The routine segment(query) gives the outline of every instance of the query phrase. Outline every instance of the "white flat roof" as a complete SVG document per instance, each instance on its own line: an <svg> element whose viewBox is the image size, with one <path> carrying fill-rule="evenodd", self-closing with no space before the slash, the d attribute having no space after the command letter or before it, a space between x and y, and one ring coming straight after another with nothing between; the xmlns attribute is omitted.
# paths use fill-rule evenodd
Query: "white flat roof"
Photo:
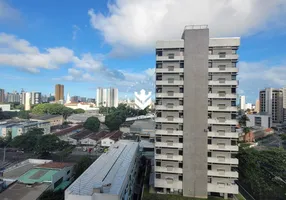
<svg viewBox="0 0 286 200"><path fill-rule="evenodd" d="M121 140L111 146L108 151L100 156L80 177L72 184L66 189L66 193L73 195L77 195L92 196L94 188L99 188L106 185L109 185L108 189L104 189L102 193L117 195L121 194L122 190L124 186L124 182L128 177L128 172L129 168L133 166L132 161L138 150L138 142L134 142L125 140Z"/></svg>

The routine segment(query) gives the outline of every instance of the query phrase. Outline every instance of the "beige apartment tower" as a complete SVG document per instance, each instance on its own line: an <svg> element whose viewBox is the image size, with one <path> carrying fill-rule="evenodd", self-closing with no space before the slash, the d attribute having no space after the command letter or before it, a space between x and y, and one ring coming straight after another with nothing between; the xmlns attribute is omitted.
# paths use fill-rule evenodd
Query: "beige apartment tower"
<svg viewBox="0 0 286 200"><path fill-rule="evenodd" d="M205 198L209 195L219 195L226 198L238 193L238 186L234 183L238 178L237 166L238 162L236 155L238 151L238 135L236 131L237 119L236 94L238 83L236 78L238 71L237 67L238 58L237 51L240 44L240 38L209 38L209 29L205 26L186 26L181 40L163 41L157 41L156 46L156 127L155 156L155 174L154 183L157 192L165 193L182 194L183 196Z"/></svg>
<svg viewBox="0 0 286 200"><path fill-rule="evenodd" d="M56 85L55 86L55 101L65 100L64 99L64 85L58 84Z"/></svg>

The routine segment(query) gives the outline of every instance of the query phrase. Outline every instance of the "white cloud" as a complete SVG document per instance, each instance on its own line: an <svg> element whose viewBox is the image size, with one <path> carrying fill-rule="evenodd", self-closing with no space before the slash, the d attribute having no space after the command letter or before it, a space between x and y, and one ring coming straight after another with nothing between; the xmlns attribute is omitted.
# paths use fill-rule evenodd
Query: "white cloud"
<svg viewBox="0 0 286 200"><path fill-rule="evenodd" d="M19 20L20 18L20 12L16 9L11 6L4 0L0 0L0 22L5 22L13 20Z"/></svg>
<svg viewBox="0 0 286 200"><path fill-rule="evenodd" d="M286 1L284 0L199 0L130 0L117 0L108 5L109 13L105 15L99 13L95 13L93 9L89 9L90 22L93 28L100 31L104 37L105 41L109 44L113 46L113 52L117 53L130 52L129 50L144 50L149 49L154 46L156 40L171 39L175 39L180 38L185 25L198 24L208 24L212 36L241 36L255 33L259 31L275 27L279 22L278 17L285 16L285 11ZM126 47L131 48L126 51Z"/></svg>
<svg viewBox="0 0 286 200"><path fill-rule="evenodd" d="M281 88L286 86L286 81L285 77L286 71L286 63L283 63L279 65L273 65L270 63L266 61L256 62L245 62L241 61L239 64L239 72L238 76L239 82L239 89L249 96L251 96L257 98L259 90L263 89L267 87Z"/></svg>
<svg viewBox="0 0 286 200"><path fill-rule="evenodd" d="M81 30L77 25L73 25L73 28L72 39L75 40L77 36L77 32Z"/></svg>

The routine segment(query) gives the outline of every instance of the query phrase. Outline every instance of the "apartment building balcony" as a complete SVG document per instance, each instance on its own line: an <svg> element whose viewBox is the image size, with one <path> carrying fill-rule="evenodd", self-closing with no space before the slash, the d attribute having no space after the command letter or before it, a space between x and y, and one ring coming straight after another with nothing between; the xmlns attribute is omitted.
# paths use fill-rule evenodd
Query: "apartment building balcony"
<svg viewBox="0 0 286 200"><path fill-rule="evenodd" d="M208 163L212 163L223 164L228 164L237 165L239 164L239 160L236 158L232 158L216 157L208 157Z"/></svg>
<svg viewBox="0 0 286 200"><path fill-rule="evenodd" d="M157 135L183 135L183 131L181 130L156 130L155 133Z"/></svg>
<svg viewBox="0 0 286 200"><path fill-rule="evenodd" d="M207 84L212 85L238 85L238 81L236 80L219 80L215 81L209 81L209 83Z"/></svg>
<svg viewBox="0 0 286 200"><path fill-rule="evenodd" d="M208 170L208 176L212 176L225 177L238 178L238 172L232 171L216 170Z"/></svg>
<svg viewBox="0 0 286 200"><path fill-rule="evenodd" d="M184 69L182 68L156 68L155 71L157 73L183 73L184 71Z"/></svg>
<svg viewBox="0 0 286 200"><path fill-rule="evenodd" d="M182 55L176 55L172 57L168 56L156 56L156 61L174 61L179 60L177 61L182 60L184 60L184 56Z"/></svg>
<svg viewBox="0 0 286 200"><path fill-rule="evenodd" d="M238 60L239 57L238 54L227 54L223 56L219 55L215 55L211 54L213 55L209 55L209 60Z"/></svg>
<svg viewBox="0 0 286 200"><path fill-rule="evenodd" d="M237 95L235 94L219 93L208 93L208 98L229 98L229 99L233 98L237 98Z"/></svg>
<svg viewBox="0 0 286 200"><path fill-rule="evenodd" d="M212 150L225 151L238 151L238 149L239 149L237 145L233 145L217 144L210 144L212 145L208 145L208 150Z"/></svg>
<svg viewBox="0 0 286 200"><path fill-rule="evenodd" d="M155 120L155 122L168 123L183 123L183 118L175 117L169 117L165 118L163 117L156 117Z"/></svg>
<svg viewBox="0 0 286 200"><path fill-rule="evenodd" d="M230 73L230 72L237 73L239 71L238 68L232 67L234 68L210 68L209 67L208 72L218 72L221 73L219 72L225 73L223 72Z"/></svg>
<svg viewBox="0 0 286 200"><path fill-rule="evenodd" d="M164 105L156 105L155 108L157 110L183 110L183 106L178 106Z"/></svg>
<svg viewBox="0 0 286 200"><path fill-rule="evenodd" d="M227 119L221 118L223 119L208 119L208 124L214 124L229 125L237 125L238 123L236 119Z"/></svg>
<svg viewBox="0 0 286 200"><path fill-rule="evenodd" d="M169 178L165 179L155 179L154 184L155 182L154 186L156 187L167 188L178 189L182 189L182 181L174 180L172 178Z"/></svg>
<svg viewBox="0 0 286 200"><path fill-rule="evenodd" d="M155 172L159 172L172 173L183 173L183 169L178 167L168 166L155 166Z"/></svg>
<svg viewBox="0 0 286 200"><path fill-rule="evenodd" d="M238 110L236 106L222 106L219 105L215 106L208 106L208 111L230 111L237 112Z"/></svg>
<svg viewBox="0 0 286 200"><path fill-rule="evenodd" d="M179 161L183 161L183 156L181 155L165 154L155 154L155 159L166 160L172 160Z"/></svg>
<svg viewBox="0 0 286 200"><path fill-rule="evenodd" d="M157 80L156 83L156 85L183 85L184 83L184 81L182 80Z"/></svg>
<svg viewBox="0 0 286 200"><path fill-rule="evenodd" d="M225 138L237 138L235 139L239 138L239 136L237 132L208 132L208 137L212 137Z"/></svg>
<svg viewBox="0 0 286 200"><path fill-rule="evenodd" d="M179 143L169 142L155 142L155 147L160 147L175 148L183 148L183 143Z"/></svg>
<svg viewBox="0 0 286 200"><path fill-rule="evenodd" d="M235 184L234 184L217 183L217 184L212 183L208 183L207 187L207 191L210 192L225 193L238 194L238 186Z"/></svg>
<svg viewBox="0 0 286 200"><path fill-rule="evenodd" d="M183 93L174 93L170 92L168 93L156 93L156 97L165 98L183 98Z"/></svg>

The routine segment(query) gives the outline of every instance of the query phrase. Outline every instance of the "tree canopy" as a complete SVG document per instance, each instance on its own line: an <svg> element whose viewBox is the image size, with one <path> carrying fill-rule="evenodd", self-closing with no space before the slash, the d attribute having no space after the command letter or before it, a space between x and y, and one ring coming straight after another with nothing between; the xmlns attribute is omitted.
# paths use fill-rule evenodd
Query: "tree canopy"
<svg viewBox="0 0 286 200"><path fill-rule="evenodd" d="M252 194L256 199L266 200L271 199L275 200L282 199L286 199L286 183L285 185L286 177L285 173L286 169L286 151L282 149L275 148L268 150L258 151L254 149L250 148L245 149L241 149L238 155L239 161L239 169L240 175L239 180Z"/></svg>
<svg viewBox="0 0 286 200"><path fill-rule="evenodd" d="M81 157L83 158L76 164L74 172L75 173L74 178L76 179L90 166L93 162L93 161L90 157L86 156L85 157Z"/></svg>
<svg viewBox="0 0 286 200"><path fill-rule="evenodd" d="M61 150L67 147L69 143L60 140L56 135L48 134L50 135L44 135L44 133L42 129L36 128L32 128L34 129L30 129L27 133L23 134L24 135L17 136L11 141L10 146L17 148L23 149L25 151L34 151L35 153L42 154L46 152L56 151L57 150Z"/></svg>
<svg viewBox="0 0 286 200"><path fill-rule="evenodd" d="M105 118L105 123L110 130L118 130L121 124L124 123L127 117L132 117L140 115L144 115L148 113L148 112L147 108L143 110L141 110L135 109L130 107L125 104L119 104L117 108L112 107L112 108L101 107L99 112L103 114L107 114Z"/></svg>
<svg viewBox="0 0 286 200"><path fill-rule="evenodd" d="M63 106L65 105L59 104L51 104L45 103L47 104L39 104L35 106L32 110L32 113L37 115L50 114L57 115L61 115L65 118L63 119L67 119L67 117L74 113L74 110L70 108Z"/></svg>
<svg viewBox="0 0 286 200"><path fill-rule="evenodd" d="M77 114L85 113L85 110L84 110L80 108L76 109L75 108L74 113Z"/></svg>
<svg viewBox="0 0 286 200"><path fill-rule="evenodd" d="M29 116L30 112L31 111L27 111L21 110L20 113L19 111L17 116L22 119L30 119L30 114Z"/></svg>
<svg viewBox="0 0 286 200"><path fill-rule="evenodd" d="M92 131L97 132L100 126L100 122L98 118L96 117L89 117L85 122L83 126L85 127L83 128L85 128Z"/></svg>
<svg viewBox="0 0 286 200"><path fill-rule="evenodd" d="M243 114L245 115L242 115L239 119L239 123L241 127L245 127L246 126L246 122L249 121L249 117L248 119L247 115Z"/></svg>

